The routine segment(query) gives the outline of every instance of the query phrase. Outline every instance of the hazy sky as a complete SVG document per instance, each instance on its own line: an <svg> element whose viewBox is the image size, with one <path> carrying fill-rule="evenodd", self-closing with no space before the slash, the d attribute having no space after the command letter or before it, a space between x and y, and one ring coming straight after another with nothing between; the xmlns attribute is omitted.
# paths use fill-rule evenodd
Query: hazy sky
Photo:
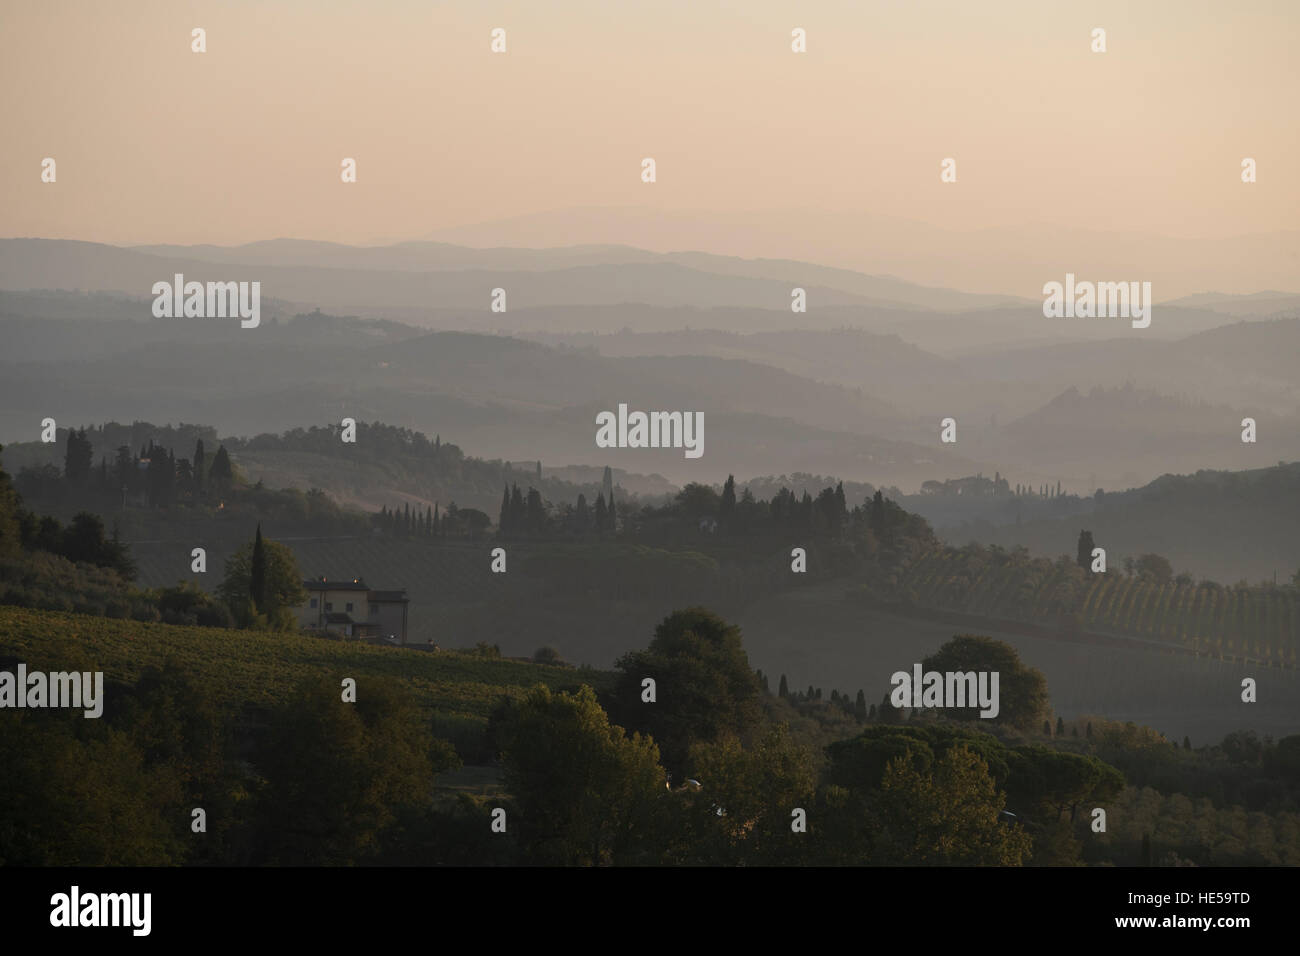
<svg viewBox="0 0 1300 956"><path fill-rule="evenodd" d="M948 230L993 230L1022 237L1053 229L1138 232L1204 240L1296 228L1300 206L1300 71L1295 64L1300 2L1228 2L1023 2L603 0L599 2L367 2L207 0L6 0L0 12L1 235L131 242L233 243L285 236L363 243L424 237L458 226L575 207L647 207L698 218L762 218L769 234L809 237L822 219L900 217ZM825 261L868 269L849 225L818 233ZM1246 155L1258 160L1258 184L1242 185L1239 164ZM340 183L341 158L356 157L359 183ZM656 246L698 247L685 227ZM507 29L507 54L488 51L493 27ZM939 182L943 157L957 159L957 184ZM657 159L658 183L640 182L640 160ZM55 157L59 182L40 183L40 162ZM807 30L808 53L791 53L792 28ZM1092 28L1106 29L1107 53L1090 52ZM207 30L207 53L192 54L190 31ZM772 244L716 252L784 254ZM642 245L630 225L619 239Z"/></svg>

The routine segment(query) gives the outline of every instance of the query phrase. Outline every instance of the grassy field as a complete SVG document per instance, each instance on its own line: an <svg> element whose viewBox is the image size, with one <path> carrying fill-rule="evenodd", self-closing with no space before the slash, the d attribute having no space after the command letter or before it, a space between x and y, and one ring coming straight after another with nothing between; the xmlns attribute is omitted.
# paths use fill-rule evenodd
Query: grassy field
<svg viewBox="0 0 1300 956"><path fill-rule="evenodd" d="M84 656L86 665L103 671L109 681L134 682L145 667L171 660L183 665L201 684L213 690L223 702L235 707L276 705L302 680L319 675L343 677L388 676L405 682L433 714L435 725L484 724L502 695L518 695L538 682L560 689L586 682L602 692L613 679L608 672L546 666L448 651L433 652L328 640L289 634L173 626L0 606L0 656L16 657L36 669L55 669L70 652Z"/></svg>

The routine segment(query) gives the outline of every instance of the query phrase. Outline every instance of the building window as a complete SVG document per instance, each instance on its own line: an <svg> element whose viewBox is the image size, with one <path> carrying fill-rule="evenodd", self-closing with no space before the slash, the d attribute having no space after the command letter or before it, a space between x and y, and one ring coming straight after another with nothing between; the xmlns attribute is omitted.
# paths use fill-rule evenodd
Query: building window
<svg viewBox="0 0 1300 956"><path fill-rule="evenodd" d="M380 612L380 605L372 603L369 608L369 612L371 616L378 616Z"/></svg>
<svg viewBox="0 0 1300 956"><path fill-rule="evenodd" d="M332 602L325 602L325 612L333 612L333 606Z"/></svg>
<svg viewBox="0 0 1300 956"><path fill-rule="evenodd" d="M310 608L315 609L318 607L318 598L311 598L309 603Z"/></svg>
<svg viewBox="0 0 1300 956"><path fill-rule="evenodd" d="M346 602L346 612L351 613L353 610L353 602Z"/></svg>

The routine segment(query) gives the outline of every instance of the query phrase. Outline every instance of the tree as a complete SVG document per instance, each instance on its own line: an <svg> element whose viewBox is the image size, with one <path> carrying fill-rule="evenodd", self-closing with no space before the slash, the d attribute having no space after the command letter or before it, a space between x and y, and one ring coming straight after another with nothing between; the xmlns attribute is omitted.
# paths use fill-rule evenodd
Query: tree
<svg viewBox="0 0 1300 956"><path fill-rule="evenodd" d="M0 556L15 554L21 550L22 544L21 521L21 500L8 474L0 467ZM1 452L4 446L0 446Z"/></svg>
<svg viewBox="0 0 1300 956"><path fill-rule="evenodd" d="M511 533L510 520L510 492L507 485L503 491L503 496L499 514L498 529L499 533L503 536L507 536Z"/></svg>
<svg viewBox="0 0 1300 956"><path fill-rule="evenodd" d="M267 569L265 549L259 521L256 529L256 533L250 561L250 572L249 593L254 606L258 614L266 615L268 611L267 588Z"/></svg>
<svg viewBox="0 0 1300 956"><path fill-rule="evenodd" d="M432 737L427 719L407 689L393 680L357 677L356 702L343 702L337 676L313 678L298 687L270 716L270 725L254 757L267 783L259 804L265 829L258 844L267 863L302 865L350 865L376 854L384 834L402 809L426 803L434 774L460 765L453 747Z"/></svg>
<svg viewBox="0 0 1300 956"><path fill-rule="evenodd" d="M527 506L524 498L516 483L512 488L509 511L509 525L511 535L521 535L527 531Z"/></svg>
<svg viewBox="0 0 1300 956"><path fill-rule="evenodd" d="M657 854L652 834L655 804L664 796L664 776L654 741L637 733L627 736L622 728L611 724L590 687L583 685L574 693L554 693L544 685L537 685L520 700L509 700L493 717L493 733L500 751L506 786L513 803L512 823L530 857L540 863L568 865L598 865L641 861L647 851Z"/></svg>
<svg viewBox="0 0 1300 956"><path fill-rule="evenodd" d="M118 447L113 468L115 489L125 492L129 488L136 469L136 464L129 446L124 445Z"/></svg>
<svg viewBox="0 0 1300 956"><path fill-rule="evenodd" d="M719 519L725 525L735 512L736 503L735 482L733 475L728 475L721 497L719 507Z"/></svg>
<svg viewBox="0 0 1300 956"><path fill-rule="evenodd" d="M535 662L540 664L555 665L562 663L562 659L558 650L552 646L548 645L539 648L536 650L533 658Z"/></svg>
<svg viewBox="0 0 1300 956"><path fill-rule="evenodd" d="M233 479L233 472L229 456L222 444L214 456L209 475L210 479L224 488L229 486Z"/></svg>
<svg viewBox="0 0 1300 956"><path fill-rule="evenodd" d="M1138 576L1162 585L1170 581L1173 576L1172 564L1164 557L1154 553L1142 554L1137 560L1136 569Z"/></svg>
<svg viewBox="0 0 1300 956"><path fill-rule="evenodd" d="M1064 736L1065 730L1063 718L1059 716L1056 725L1056 737Z"/></svg>
<svg viewBox="0 0 1300 956"><path fill-rule="evenodd" d="M817 782L811 754L791 740L786 725L776 724L770 728L747 750L736 737L727 734L715 742L697 742L690 748L689 763L691 776L702 784L701 792L689 796L688 841L699 862L717 865L796 864L807 842L803 836L791 832L791 808L811 806Z"/></svg>
<svg viewBox="0 0 1300 956"><path fill-rule="evenodd" d="M867 705L864 690L859 688L855 702L854 709L855 716L859 723L863 722L867 719L868 713Z"/></svg>
<svg viewBox="0 0 1300 956"><path fill-rule="evenodd" d="M1020 811L1033 814L1036 820L1042 820L1050 815L1059 818L1068 809L1072 823L1080 806L1089 807L1111 800L1123 790L1126 781L1120 771L1094 756L1076 754L1040 746L1021 746L1009 755L1008 795Z"/></svg>
<svg viewBox="0 0 1300 956"><path fill-rule="evenodd" d="M989 638L970 635L959 635L942 645L936 653L923 661L922 671L957 672L997 672L999 676L999 714L992 718L980 718L980 708L965 707L945 708L942 712L951 719L985 721L1009 725L1030 733L1050 712L1046 681L1040 671L1022 664L1014 648L1009 644Z"/></svg>
<svg viewBox="0 0 1300 956"><path fill-rule="evenodd" d="M545 534L548 518L540 493L535 488L529 487L526 503L526 525L529 536L539 537Z"/></svg>
<svg viewBox="0 0 1300 956"><path fill-rule="evenodd" d="M1004 796L997 789L984 761L965 746L954 747L944 753L930 770L917 769L908 759L892 759L886 766L877 807L881 848L885 857L896 863L931 865L1020 865L1033 849L1030 835L1021 827L1003 825L997 817L1005 805Z"/></svg>
<svg viewBox="0 0 1300 956"><path fill-rule="evenodd" d="M599 493L597 499L595 509L595 525L597 532L602 533L605 531L607 523L607 510L603 493Z"/></svg>
<svg viewBox="0 0 1300 956"><path fill-rule="evenodd" d="M683 516L694 521L706 516L711 517L720 511L720 497L712 487L698 482L689 482L676 496L675 501Z"/></svg>
<svg viewBox="0 0 1300 956"><path fill-rule="evenodd" d="M778 696L782 699L787 699L789 696L788 684L786 675L783 673L780 677L779 683Z"/></svg>
<svg viewBox="0 0 1300 956"><path fill-rule="evenodd" d="M647 650L627 653L616 662L618 672L612 705L624 726L650 734L659 744L665 766L675 774L684 768L691 742L715 740L727 733L744 739L760 719L760 686L743 649L740 629L700 606L672 613L660 623ZM658 699L652 707L640 701L644 678L655 679Z"/></svg>
<svg viewBox="0 0 1300 956"><path fill-rule="evenodd" d="M106 539L103 521L99 516L88 512L79 512L65 531L60 535L61 541L56 550L70 561L91 564L101 567L112 568L129 581L135 577L136 569L127 549L119 540L115 529L111 539Z"/></svg>
<svg viewBox="0 0 1300 956"><path fill-rule="evenodd" d="M0 818L7 822L0 829L0 857L7 866L161 866L183 863L186 845L176 837L172 822L180 795L175 779L165 773L151 770L128 735L100 720L72 721L70 715L18 710L5 715L5 732L0 734Z"/></svg>
<svg viewBox="0 0 1300 956"><path fill-rule="evenodd" d="M614 497L612 475L612 471L609 466L605 466L602 478L602 486L601 491L604 496L608 506L612 508L614 501Z"/></svg>
<svg viewBox="0 0 1300 956"><path fill-rule="evenodd" d="M950 865L1019 865L1028 855L1032 846L1029 834L1022 829L1002 825L997 818L1006 801L996 789L984 761L965 747L957 747L941 756L932 775L924 775L903 761L891 761L881 786L884 796L883 815L894 844L904 850L903 860L914 863Z"/></svg>
<svg viewBox="0 0 1300 956"><path fill-rule="evenodd" d="M69 429L66 449L64 475L70 483L78 485L84 484L89 477L93 462L93 444L88 440L84 427L78 431Z"/></svg>
<svg viewBox="0 0 1300 956"><path fill-rule="evenodd" d="M884 539L886 524L886 514L882 492L878 490L874 494L872 500L869 523L873 535L878 539Z"/></svg>
<svg viewBox="0 0 1300 956"><path fill-rule="evenodd" d="M1081 530L1078 541L1077 548L1077 562L1080 567L1086 571L1090 571L1092 562L1092 553L1095 545L1091 531L1085 530Z"/></svg>
<svg viewBox="0 0 1300 956"><path fill-rule="evenodd" d="M294 555L288 546L263 537L264 582L261 588L263 603L260 610L253 596L253 553L256 542L250 542L234 552L226 562L223 582L218 589L218 594L230 609L240 627L268 627L275 630L293 630L297 625L293 609L305 603L307 595Z"/></svg>
<svg viewBox="0 0 1300 956"><path fill-rule="evenodd" d="M200 494L205 484L206 474L206 458L204 444L202 439L198 438L193 458L193 470L195 492Z"/></svg>

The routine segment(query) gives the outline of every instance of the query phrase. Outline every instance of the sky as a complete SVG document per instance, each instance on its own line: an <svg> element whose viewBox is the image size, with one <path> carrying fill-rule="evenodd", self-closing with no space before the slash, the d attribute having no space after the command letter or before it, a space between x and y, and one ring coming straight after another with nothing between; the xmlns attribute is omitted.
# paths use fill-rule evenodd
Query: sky
<svg viewBox="0 0 1300 956"><path fill-rule="evenodd" d="M614 241L660 249L700 248L738 255L785 255L975 289L1036 294L1041 279L1012 265L1050 236L1080 236L1071 254L1085 266L1118 232L1169 238L1151 272L1199 268L1176 251L1196 242L1234 292L1279 285L1300 290L1296 232L1300 205L1300 70L1294 64L1300 2L968 2L621 0L552 3L266 0L6 0L0 11L0 129L0 234L114 243L238 243L285 236L362 244L436 237L503 243ZM1228 263L1221 241L1286 230L1282 251L1258 238ZM541 216L544 231L463 228ZM888 254L893 229L912 236L917 253ZM1258 182L1241 183L1242 157L1256 159ZM357 183L339 180L343 157L357 160ZM955 158L957 182L940 182L940 161ZM507 53L491 53L491 30L505 28ZM807 54L791 52L791 30L806 30ZM642 158L656 159L657 182L641 182ZM190 51L194 27L206 29L207 53ZM45 156L57 161L57 183L39 179ZM1106 53L1090 50L1096 27L1106 30ZM588 222L592 210L612 210L595 232Z"/></svg>

